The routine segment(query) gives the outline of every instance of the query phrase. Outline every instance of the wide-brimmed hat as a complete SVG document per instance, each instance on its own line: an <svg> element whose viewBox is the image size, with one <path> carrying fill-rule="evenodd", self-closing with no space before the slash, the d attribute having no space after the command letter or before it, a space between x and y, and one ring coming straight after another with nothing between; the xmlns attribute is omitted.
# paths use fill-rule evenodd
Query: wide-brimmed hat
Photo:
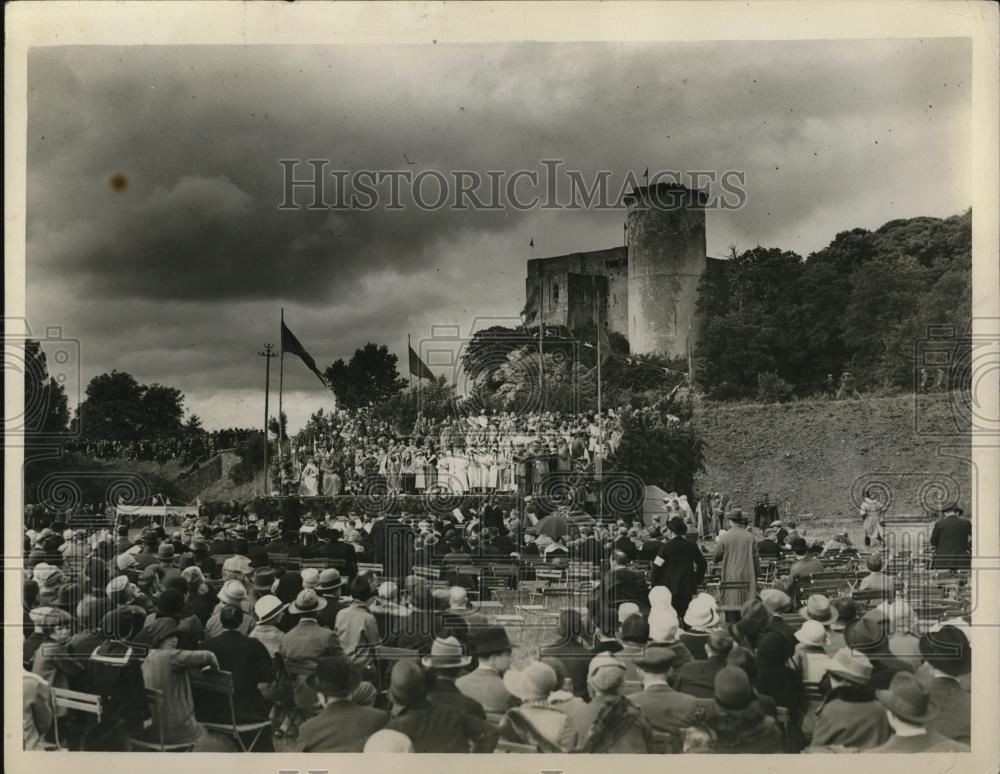
<svg viewBox="0 0 1000 774"><path fill-rule="evenodd" d="M175 556L175 552L173 544L168 542L163 542L158 546L157 553L158 559L162 561L169 561L173 560Z"/></svg>
<svg viewBox="0 0 1000 774"><path fill-rule="evenodd" d="M734 508L726 513L725 518L734 523L739 524L744 524L748 521L740 508Z"/></svg>
<svg viewBox="0 0 1000 774"><path fill-rule="evenodd" d="M964 510L960 507L956 505L952 505L942 509L941 512L942 514L946 515L950 513L954 513L960 516L964 514Z"/></svg>
<svg viewBox="0 0 1000 774"><path fill-rule="evenodd" d="M693 628L706 629L716 626L721 619L716 600L709 594L702 592L692 599L684 616L684 623Z"/></svg>
<svg viewBox="0 0 1000 774"><path fill-rule="evenodd" d="M330 656L318 659L315 673L309 675L306 680L307 684L315 690L326 695L343 696L350 694L360 683L360 675L351 662L344 656Z"/></svg>
<svg viewBox="0 0 1000 774"><path fill-rule="evenodd" d="M250 572L250 561L248 557L238 555L227 558L223 563L222 572L229 572L238 573L242 575L248 575Z"/></svg>
<svg viewBox="0 0 1000 774"><path fill-rule="evenodd" d="M821 622L814 620L806 620L795 633L795 638L801 643L812 646L822 646L826 644L828 638L826 629Z"/></svg>
<svg viewBox="0 0 1000 774"><path fill-rule="evenodd" d="M255 591L269 593L274 585L276 578L274 570L268 567L257 568L253 576L253 587Z"/></svg>
<svg viewBox="0 0 1000 774"><path fill-rule="evenodd" d="M799 612L802 617L825 625L831 625L838 619L839 611L831 603L829 598L822 594L812 594L808 598L805 606L802 607Z"/></svg>
<svg viewBox="0 0 1000 774"><path fill-rule="evenodd" d="M687 526L683 519L677 516L675 516L669 519L666 526L675 534L681 536L685 535L687 532Z"/></svg>
<svg viewBox="0 0 1000 774"><path fill-rule="evenodd" d="M247 591L244 585L238 580L233 579L225 582L218 593L218 597L221 602L228 604L240 605L247 599Z"/></svg>
<svg viewBox="0 0 1000 774"><path fill-rule="evenodd" d="M423 704L427 695L427 681L421 667L413 661L402 660L395 663L390 673L389 696L395 704L405 707Z"/></svg>
<svg viewBox="0 0 1000 774"><path fill-rule="evenodd" d="M896 673L893 677L888 689L875 691L877 700L890 711L904 721L914 724L922 725L937 715L938 711L937 705L932 701L928 691L920 683L913 674L904 671Z"/></svg>
<svg viewBox="0 0 1000 774"><path fill-rule="evenodd" d="M871 677L873 667L871 661L862 653L853 653L848 647L843 647L832 656L830 664L826 668L827 672L837 677L859 685L867 685Z"/></svg>
<svg viewBox="0 0 1000 774"><path fill-rule="evenodd" d="M259 624L267 623L283 611L287 606L277 597L270 594L261 597L255 602L254 609L254 613Z"/></svg>
<svg viewBox="0 0 1000 774"><path fill-rule="evenodd" d="M884 618L880 616L867 615L847 625L844 633L846 644L853 650L859 650L866 651L881 648L885 643L887 638L886 623Z"/></svg>
<svg viewBox="0 0 1000 774"><path fill-rule="evenodd" d="M323 570L320 574L318 583L316 589L321 592L333 591L340 588L343 584L343 580L339 571L334 568L329 568Z"/></svg>
<svg viewBox="0 0 1000 774"><path fill-rule="evenodd" d="M422 658L421 662L424 667L430 669L454 669L468 666L472 660L471 656L467 655L462 644L457 638L451 636L446 638L436 637L432 644L430 655Z"/></svg>
<svg viewBox="0 0 1000 774"><path fill-rule="evenodd" d="M296 614L310 614L315 613L323 609L327 606L327 600L321 596L313 589L302 589L297 595L295 600L289 607L290 612Z"/></svg>
<svg viewBox="0 0 1000 774"><path fill-rule="evenodd" d="M969 673L971 669L971 650L967 635L954 625L944 625L939 630L924 634L920 637L919 644L920 653L930 666L940 671L955 677Z"/></svg>
<svg viewBox="0 0 1000 774"><path fill-rule="evenodd" d="M676 650L670 645L663 643L650 643L644 650L643 655L635 660L635 665L644 671L654 674L664 674L668 672L675 662L678 655Z"/></svg>
<svg viewBox="0 0 1000 774"><path fill-rule="evenodd" d="M792 601L789 595L779 589L773 588L769 588L761 591L758 596L761 601L768 610L773 613L780 613L786 611L791 607Z"/></svg>
<svg viewBox="0 0 1000 774"><path fill-rule="evenodd" d="M513 646L510 642L506 631L503 627L497 626L488 626L481 629L473 635L473 641L476 655L483 656L513 650Z"/></svg>
<svg viewBox="0 0 1000 774"><path fill-rule="evenodd" d="M537 700L547 698L550 693L558 688L558 676L551 666L540 661L534 661L520 671L511 669L506 672L503 677L504 686L513 695L522 700Z"/></svg>
<svg viewBox="0 0 1000 774"><path fill-rule="evenodd" d="M721 707L725 709L738 710L747 707L755 698L747 673L738 667L726 666L717 673L714 680L714 701Z"/></svg>

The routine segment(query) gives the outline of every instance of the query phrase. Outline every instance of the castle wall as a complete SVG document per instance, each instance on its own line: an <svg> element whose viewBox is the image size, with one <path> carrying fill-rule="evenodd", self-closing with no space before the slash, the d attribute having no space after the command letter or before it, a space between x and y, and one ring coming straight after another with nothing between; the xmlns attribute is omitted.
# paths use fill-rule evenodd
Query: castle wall
<svg viewBox="0 0 1000 774"><path fill-rule="evenodd" d="M526 299L536 288L544 297L544 316L547 323L574 326L574 321L593 317L593 298L590 294L593 286L572 280L574 276L598 276L606 278L607 300L601 312L610 330L626 335L628 328L628 253L624 246L613 248L528 260L526 284Z"/></svg>
<svg viewBox="0 0 1000 774"><path fill-rule="evenodd" d="M696 344L700 325L695 308L699 281L706 268L705 214L702 201L695 192L658 185L655 190L642 188L626 201L629 206L626 220L629 240L628 275L628 335L631 351L638 353L658 353L685 356L690 327L692 348ZM680 193L685 199L680 206L666 206L670 195Z"/></svg>

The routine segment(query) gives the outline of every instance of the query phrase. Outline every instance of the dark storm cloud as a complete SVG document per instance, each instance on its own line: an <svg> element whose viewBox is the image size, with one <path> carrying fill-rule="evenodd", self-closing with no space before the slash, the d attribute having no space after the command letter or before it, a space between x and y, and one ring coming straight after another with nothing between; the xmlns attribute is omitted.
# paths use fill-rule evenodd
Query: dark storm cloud
<svg viewBox="0 0 1000 774"><path fill-rule="evenodd" d="M34 49L29 58L27 271L29 316L38 325L56 321L87 342L86 376L116 367L205 396L258 383L256 347L274 336L278 307L284 305L323 365L369 340L384 341L402 355L407 331L418 334L438 322L469 324L476 315L515 315L521 304L527 240L534 237L537 256L618 244L622 213L517 211L485 212L278 212L282 191L279 158L327 158L333 168L387 170L422 169L539 169L540 158L559 158L588 176L603 168L619 176L644 169L745 170L749 199L744 210L709 213L708 252L721 255L727 245L773 244L806 253L824 246L839 230L918 215L949 215L969 205L969 45L961 40L630 45L602 44L363 47L159 47ZM315 391L308 374L291 373L292 387ZM128 182L123 191L108 184L117 173Z"/></svg>

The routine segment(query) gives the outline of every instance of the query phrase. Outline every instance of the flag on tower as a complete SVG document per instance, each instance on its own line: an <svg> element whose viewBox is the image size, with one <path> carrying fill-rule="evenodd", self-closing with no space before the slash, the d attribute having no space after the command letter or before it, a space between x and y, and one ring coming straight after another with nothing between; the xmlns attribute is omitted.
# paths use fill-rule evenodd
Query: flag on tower
<svg viewBox="0 0 1000 774"><path fill-rule="evenodd" d="M297 355L304 363L319 379L324 386L329 387L327 380L320 371L311 355L306 350L282 320L281 325L281 344L282 352L286 352Z"/></svg>
<svg viewBox="0 0 1000 774"><path fill-rule="evenodd" d="M538 287L534 285L525 305L520 314L523 326L527 327L537 320L539 311L538 302Z"/></svg>
<svg viewBox="0 0 1000 774"><path fill-rule="evenodd" d="M419 379L428 379L432 381L436 381L436 378L427 365L422 360L410 345L408 345L409 355L409 373L415 376Z"/></svg>

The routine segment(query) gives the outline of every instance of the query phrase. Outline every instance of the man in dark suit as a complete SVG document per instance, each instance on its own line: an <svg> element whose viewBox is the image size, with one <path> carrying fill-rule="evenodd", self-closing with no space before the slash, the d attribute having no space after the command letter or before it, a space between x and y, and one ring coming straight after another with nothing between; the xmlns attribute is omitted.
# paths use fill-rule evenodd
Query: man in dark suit
<svg viewBox="0 0 1000 774"><path fill-rule="evenodd" d="M970 744L971 732L971 694L959 678L971 672L971 652L967 637L959 628L947 624L938 631L920 636L919 648L926 665L917 671L917 678L928 692L932 703L939 708L939 713L928 722L928 727L944 736L964 744Z"/></svg>
<svg viewBox="0 0 1000 774"><path fill-rule="evenodd" d="M652 575L652 585L663 585L670 589L672 596L672 604L678 615L682 620L691 600L704 580L707 568L707 562L698 545L686 539L687 526L680 517L672 517L665 528L669 539L663 545L653 562Z"/></svg>
<svg viewBox="0 0 1000 774"><path fill-rule="evenodd" d="M714 695L715 675L727 665L727 658L733 647L734 641L730 634L721 628L710 633L705 645L708 658L703 660L693 660L683 665L677 673L676 690L700 699L712 699Z"/></svg>
<svg viewBox="0 0 1000 774"><path fill-rule="evenodd" d="M317 672L307 678L308 685L316 692L319 703L323 709L315 716L301 725L295 751L302 752L361 752L367 738L385 726L390 716L383 710L356 704L351 699L351 693L359 684L360 678L352 664L343 655L318 659Z"/></svg>
<svg viewBox="0 0 1000 774"><path fill-rule="evenodd" d="M541 648L541 656L559 659L563 664L567 675L572 681L574 694L579 697L588 697L587 681L589 664L594 655L590 650L582 645L579 638L583 631L583 624L579 612L571 607L560 611L558 626L559 638L556 643Z"/></svg>
<svg viewBox="0 0 1000 774"><path fill-rule="evenodd" d="M203 648L215 654L221 669L231 673L234 691L233 702L237 723L242 724L262 721L268 719L269 707L262 697L258 685L272 682L274 678L273 662L266 648L259 640L247 637L239 631L243 618L243 612L237 605L225 605L220 612L220 621L224 630L221 635L207 639ZM198 697L204 701L204 716L223 723L228 720L228 705L215 701L220 698L224 703L226 698L216 696ZM262 736L255 747L256 751L269 751L273 749L269 734L266 738Z"/></svg>
<svg viewBox="0 0 1000 774"><path fill-rule="evenodd" d="M615 611L622 602L634 602L644 609L648 608L648 587L644 578L641 574L629 568L629 560L626 554L616 550L613 556L613 566L606 575L602 584L602 592L605 598L609 600Z"/></svg>
<svg viewBox="0 0 1000 774"><path fill-rule="evenodd" d="M966 570L970 569L972 532L971 521L964 518L964 512L960 507L954 506L943 510L943 517L935 523L930 539L930 544L934 550L931 569Z"/></svg>
<svg viewBox="0 0 1000 774"><path fill-rule="evenodd" d="M327 542L321 546L318 552L318 556L338 563L339 567L349 580L353 579L357 571L356 553L354 547L342 541L342 534L339 529L324 529L324 533L327 538Z"/></svg>
<svg viewBox="0 0 1000 774"><path fill-rule="evenodd" d="M422 658L421 663L428 672L430 687L427 698L431 705L453 708L464 715L471 715L486 720L485 711L480 703L459 691L454 681L466 672L473 661L459 640L447 631L441 631L442 636L436 637L431 647L430 655Z"/></svg>
<svg viewBox="0 0 1000 774"><path fill-rule="evenodd" d="M754 511L754 527L758 529L763 529L778 519L778 511L776 506L769 502L769 493L763 493L760 500L756 505Z"/></svg>

